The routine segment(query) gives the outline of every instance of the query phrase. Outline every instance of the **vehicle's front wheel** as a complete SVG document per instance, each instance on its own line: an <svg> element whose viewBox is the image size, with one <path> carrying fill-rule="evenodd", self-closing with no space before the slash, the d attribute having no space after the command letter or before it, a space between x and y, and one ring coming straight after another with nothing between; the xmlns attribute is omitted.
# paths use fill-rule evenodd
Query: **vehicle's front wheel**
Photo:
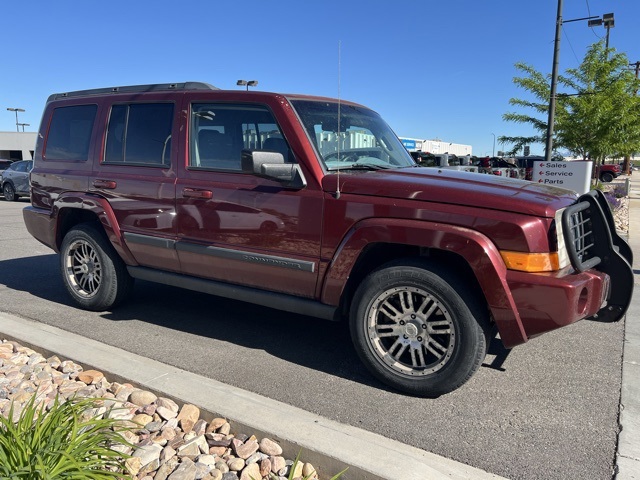
<svg viewBox="0 0 640 480"><path fill-rule="evenodd" d="M391 387L410 394L428 397L435 397L449 392L463 385L480 366L486 355L489 341L487 308L475 296L464 293L469 287L439 264L414 260L405 260L388 264L370 274L357 289L351 309L350 328L355 347L362 361L377 378Z"/></svg>
<svg viewBox="0 0 640 480"><path fill-rule="evenodd" d="M65 286L75 302L85 309L96 311L108 310L116 306L128 296L133 286L133 279L128 273L125 265L102 232L90 224L82 224L73 228L65 235L61 249L61 270Z"/></svg>
<svg viewBox="0 0 640 480"><path fill-rule="evenodd" d="M16 201L18 197L15 193L15 190L12 184L8 183L5 183L3 187L3 192L4 196L7 201Z"/></svg>

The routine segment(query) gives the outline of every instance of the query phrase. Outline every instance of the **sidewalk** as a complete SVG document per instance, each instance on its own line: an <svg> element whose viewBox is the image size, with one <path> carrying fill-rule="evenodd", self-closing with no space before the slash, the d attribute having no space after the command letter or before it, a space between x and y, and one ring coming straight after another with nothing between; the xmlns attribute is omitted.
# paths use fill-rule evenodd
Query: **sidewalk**
<svg viewBox="0 0 640 480"><path fill-rule="evenodd" d="M634 296L626 318L623 360L620 418L620 430L617 458L617 471L616 480L640 480L640 300L638 292L634 292ZM635 285L639 284L640 265L640 175L630 176L629 215L629 242L634 254L634 266Z"/></svg>

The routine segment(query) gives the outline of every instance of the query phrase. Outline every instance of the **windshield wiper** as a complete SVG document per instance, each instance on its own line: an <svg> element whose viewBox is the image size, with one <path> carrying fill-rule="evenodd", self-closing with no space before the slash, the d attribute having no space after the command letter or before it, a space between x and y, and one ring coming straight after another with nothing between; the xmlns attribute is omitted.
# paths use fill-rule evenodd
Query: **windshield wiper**
<svg viewBox="0 0 640 480"><path fill-rule="evenodd" d="M392 167L388 166L385 166L373 164L361 163L355 163L341 167L329 168L329 171L334 171L355 170L359 170L376 171L382 169L388 169Z"/></svg>

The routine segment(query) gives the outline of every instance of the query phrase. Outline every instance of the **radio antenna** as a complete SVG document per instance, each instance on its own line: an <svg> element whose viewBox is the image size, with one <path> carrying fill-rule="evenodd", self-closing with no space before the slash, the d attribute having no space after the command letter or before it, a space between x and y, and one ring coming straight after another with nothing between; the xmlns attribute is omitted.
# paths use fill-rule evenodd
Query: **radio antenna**
<svg viewBox="0 0 640 480"><path fill-rule="evenodd" d="M340 91L341 83L341 42L339 39L338 44L338 108L337 131L337 159L340 163L340 145L341 137L340 133L341 113L341 89ZM337 183L335 197L337 199L339 199L341 195L340 190L340 167L338 167L337 174Z"/></svg>

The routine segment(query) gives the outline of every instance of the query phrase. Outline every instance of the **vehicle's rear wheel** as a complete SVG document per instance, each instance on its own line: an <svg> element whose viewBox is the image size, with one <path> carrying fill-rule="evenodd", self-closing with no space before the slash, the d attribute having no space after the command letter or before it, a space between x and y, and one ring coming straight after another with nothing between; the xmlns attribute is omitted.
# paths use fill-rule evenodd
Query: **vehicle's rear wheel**
<svg viewBox="0 0 640 480"><path fill-rule="evenodd" d="M64 238L61 249L61 270L65 286L74 301L84 309L96 311L108 310L116 306L128 296L132 289L134 280L128 273L124 263L115 251L102 232L90 224L81 224L70 230Z"/></svg>
<svg viewBox="0 0 640 480"><path fill-rule="evenodd" d="M614 175L608 172L605 172L601 174L600 178L602 182L608 183L613 181L614 179Z"/></svg>
<svg viewBox="0 0 640 480"><path fill-rule="evenodd" d="M388 264L370 274L357 289L351 311L350 325L353 342L362 361L377 378L391 387L410 394L428 397L435 397L449 392L463 385L480 366L486 355L489 341L487 308L473 295L465 294L469 287L438 264L409 259Z"/></svg>
<svg viewBox="0 0 640 480"><path fill-rule="evenodd" d="M4 196L7 201L16 201L18 197L15 193L15 190L12 184L8 183L5 183L3 187L3 192Z"/></svg>

